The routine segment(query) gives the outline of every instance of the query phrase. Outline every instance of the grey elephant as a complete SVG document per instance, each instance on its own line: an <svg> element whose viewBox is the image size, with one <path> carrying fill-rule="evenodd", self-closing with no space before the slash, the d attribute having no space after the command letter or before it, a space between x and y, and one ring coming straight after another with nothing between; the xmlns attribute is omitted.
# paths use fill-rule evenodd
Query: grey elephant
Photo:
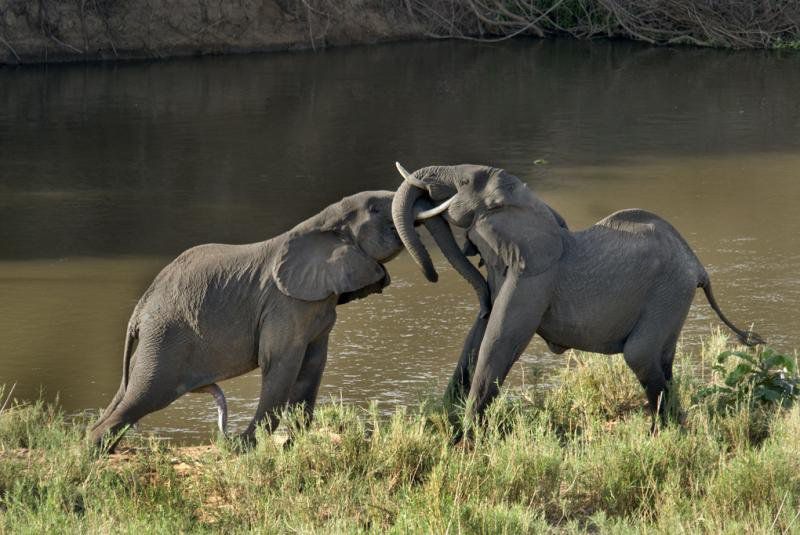
<svg viewBox="0 0 800 535"><path fill-rule="evenodd" d="M224 434L227 415L225 397L217 382L260 368L263 382L255 415L241 437L252 443L256 426L263 422L270 432L278 425L280 411L287 406L302 404L310 421L327 356L329 334L336 320L336 306L381 291L391 281L383 265L401 251L403 247L392 222L391 209L393 192L375 191L358 193L334 204L285 233L264 242L242 245L207 244L189 249L162 270L138 302L129 321L124 348L122 379L118 392L90 431L91 443L112 450L126 428L148 414L165 407L186 392L212 392L217 403L220 429ZM459 251L446 223L434 217L428 226L442 250ZM471 264L461 268L468 277L470 268L482 278Z"/></svg>
<svg viewBox="0 0 800 535"><path fill-rule="evenodd" d="M650 409L665 419L676 344L697 287L702 288L710 304L723 322L746 344L764 343L758 335L740 330L724 316L713 295L708 274L695 254L674 227L656 215L640 209L621 210L582 231L571 232L562 217L533 193L522 181L501 169L481 165L427 166L410 175L398 162L397 167L404 179L393 201L393 217L401 239L429 279L436 273L413 225L426 218L443 216L451 225L467 229L467 243L463 255L478 254L486 266L490 297L491 314L475 320L447 391L451 401L466 401L468 421L482 415L509 371L536 332L556 354L571 348L607 354L623 353L626 362L645 389ZM438 206L420 212L416 206L420 200L442 202ZM463 261L446 252L448 259Z"/></svg>

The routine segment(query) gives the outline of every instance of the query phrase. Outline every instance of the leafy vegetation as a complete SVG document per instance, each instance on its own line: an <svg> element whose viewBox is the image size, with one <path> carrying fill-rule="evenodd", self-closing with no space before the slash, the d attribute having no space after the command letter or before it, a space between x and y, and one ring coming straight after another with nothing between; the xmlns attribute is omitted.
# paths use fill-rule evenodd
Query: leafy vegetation
<svg viewBox="0 0 800 535"><path fill-rule="evenodd" d="M789 40L785 40L779 37L774 43L773 48L780 50L785 50L800 51L800 39Z"/></svg>
<svg viewBox="0 0 800 535"><path fill-rule="evenodd" d="M621 37L656 44L684 44L713 47L736 48L768 48L797 50L800 42L800 5L792 0L728 0L720 3L700 0L531 0L524 2L516 0L404 0L410 12L429 27L432 35L470 39L498 40L523 35L568 35L581 39ZM336 0L315 0L320 4L332 6L341 3Z"/></svg>
<svg viewBox="0 0 800 535"><path fill-rule="evenodd" d="M136 450L97 459L82 444L84 422L71 420L44 403L10 404L0 414L0 532L187 532L192 531L325 532L662 532L723 533L800 531L800 460L795 449L800 437L800 407L766 392L787 392L775 373L792 382L792 360L772 352L742 353L716 334L705 343L701 355L680 354L675 387L687 416L684 426L667 426L651 437L642 390L621 358L571 353L557 385L550 389L507 392L490 408L487 428L478 431L471 446L450 446L451 428L444 410L433 402L414 409L399 409L389 418L381 417L375 407L365 410L342 404L322 404L310 430L298 433L291 448L262 435L255 451L237 455L224 443L182 449L142 438L125 441ZM703 395L710 383L720 389Z"/></svg>
<svg viewBox="0 0 800 535"><path fill-rule="evenodd" d="M777 405L787 407L795 401L800 393L800 378L797 374L797 364L796 359L778 353L768 348L760 352L730 351L721 352L713 369L724 378L723 382L700 389L695 397L701 399L714 396L720 409L731 409L737 407L744 402L749 402L751 406ZM739 360L738 364L731 366L732 356Z"/></svg>

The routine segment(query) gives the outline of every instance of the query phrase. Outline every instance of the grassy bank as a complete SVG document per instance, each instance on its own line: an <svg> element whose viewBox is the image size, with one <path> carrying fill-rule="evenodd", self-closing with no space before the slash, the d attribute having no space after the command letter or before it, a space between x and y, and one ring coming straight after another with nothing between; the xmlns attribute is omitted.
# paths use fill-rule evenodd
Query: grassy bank
<svg viewBox="0 0 800 535"><path fill-rule="evenodd" d="M800 409L763 408L746 395L726 407L723 378L742 362L729 361L713 370L714 357L724 349L725 340L718 335L706 341L700 366L688 366L699 359L685 354L678 357L677 387L687 417L684 427L670 426L651 437L640 388L619 357L571 355L556 387L544 392L516 392L493 404L487 430L478 434L472 447L450 447L445 414L434 405L397 412L389 419L349 406L323 405L311 430L300 434L290 449L262 437L255 452L234 454L223 443L199 448L174 448L154 442L135 442L136 451L96 460L81 445L82 429L51 407L41 404L8 406L0 415L0 532L116 532L119 526L128 532L227 531L298 532L331 531L461 532L636 531L736 533L747 532L799 532L800 482ZM722 385L719 392L701 396L709 384Z"/></svg>

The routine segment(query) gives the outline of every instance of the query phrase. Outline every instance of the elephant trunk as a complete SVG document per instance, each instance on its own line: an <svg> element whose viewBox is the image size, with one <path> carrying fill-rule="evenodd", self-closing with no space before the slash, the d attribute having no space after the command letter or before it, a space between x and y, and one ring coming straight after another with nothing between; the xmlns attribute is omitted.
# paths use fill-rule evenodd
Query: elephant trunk
<svg viewBox="0 0 800 535"><path fill-rule="evenodd" d="M452 166L437 166L428 166L415 171L413 177L415 177L423 184L431 199L437 202L448 199L457 192L456 183L458 176L458 171ZM400 173L408 172L403 169Z"/></svg>
<svg viewBox="0 0 800 535"><path fill-rule="evenodd" d="M392 217L399 236L402 242L429 281L434 282L438 281L438 275L434 267L428 252L414 228L414 205L424 192L424 191L405 180L395 193L392 204Z"/></svg>
<svg viewBox="0 0 800 535"><path fill-rule="evenodd" d="M431 209L432 204L428 198L420 199L422 193L428 193L431 198L452 197L454 190L454 171L451 167L431 166L419 170L412 176L399 163L398 169L405 179L394 196L392 211L394 222L403 243L429 280L436 281L429 276L429 269L436 274L430 261L430 257L414 228L415 216L424 219L424 224L449 262L456 270L474 289L478 297L481 308L481 317L487 316L492 305L488 284L480 272L469 260L459 247L454 238L450 227L439 214L442 210L441 206L436 209ZM420 214L415 214L415 204L420 204L424 211Z"/></svg>
<svg viewBox="0 0 800 535"><path fill-rule="evenodd" d="M480 304L480 318L488 317L491 307L491 300L489 288L486 280L481 273L469 260L458 245L448 224L440 217L436 216L425 220L424 225L429 232L448 261L461 276L472 286L476 293ZM422 200L427 203L427 200Z"/></svg>

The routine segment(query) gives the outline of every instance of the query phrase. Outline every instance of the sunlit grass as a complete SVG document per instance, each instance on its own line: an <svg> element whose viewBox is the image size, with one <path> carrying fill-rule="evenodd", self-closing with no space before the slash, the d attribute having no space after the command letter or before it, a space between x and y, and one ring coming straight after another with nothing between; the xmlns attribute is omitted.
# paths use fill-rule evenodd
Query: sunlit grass
<svg viewBox="0 0 800 535"><path fill-rule="evenodd" d="M358 532L362 531L504 533L560 531L726 533L799 531L800 483L800 408L755 410L746 401L722 410L713 399L694 396L700 389L725 375L711 366L727 342L717 334L706 341L700 356L679 355L676 386L686 418L686 424L663 427L652 437L642 390L620 357L569 354L556 388L507 393L491 406L486 428L478 431L471 446L451 446L449 420L437 402L396 411L391 417L334 402L320 406L311 430L298 433L289 449L263 435L254 451L240 455L222 442L205 447L177 448L141 438L124 440L136 451L97 459L82 444L84 422L70 422L60 411L42 403L8 405L0 415L0 532L181 532L210 530L276 532ZM0 407L8 395L0 391Z"/></svg>

